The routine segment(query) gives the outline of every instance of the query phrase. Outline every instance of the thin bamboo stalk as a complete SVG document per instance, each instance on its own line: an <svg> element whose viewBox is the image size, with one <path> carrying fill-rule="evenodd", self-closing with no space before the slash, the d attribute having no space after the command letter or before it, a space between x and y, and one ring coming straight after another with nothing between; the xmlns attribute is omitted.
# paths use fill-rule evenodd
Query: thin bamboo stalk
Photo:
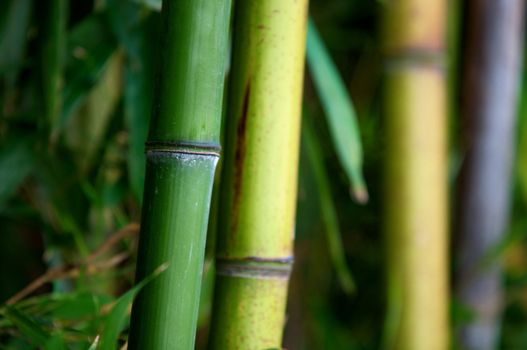
<svg viewBox="0 0 527 350"><path fill-rule="evenodd" d="M462 91L463 95L461 110L464 126L465 155L461 170L459 189L459 204L457 220L456 273L456 285L455 292L460 302L473 312L475 318L460 328L459 343L467 349L496 349L499 338L503 297L501 278L501 263L498 259L489 262L487 258L500 243L504 237L509 210L511 183L511 173L513 165L516 120L523 45L524 1L518 0L499 1L487 0L473 0L468 2L467 13L468 22Z"/></svg>
<svg viewBox="0 0 527 350"><path fill-rule="evenodd" d="M385 80L385 129L386 134L385 215L384 226L387 242L388 307L384 343L385 348L410 350L427 349L447 349L449 341L447 313L448 307L447 219L446 96L443 66L446 0L402 0L386 2L385 9L384 48L387 58Z"/></svg>
<svg viewBox="0 0 527 350"><path fill-rule="evenodd" d="M237 2L235 16L233 67L227 116L227 144L222 185L220 228L217 244L217 274L210 345L213 350L281 348L289 274L291 270L297 183L302 83L303 78L307 13L307 0L290 1L278 0L249 0Z"/></svg>
<svg viewBox="0 0 527 350"><path fill-rule="evenodd" d="M168 270L147 285L139 294L133 306L129 345L130 349L194 349L206 234L213 180L219 149L219 135L230 7L230 0L196 0L192 1L174 0L164 0L162 11L162 35L159 77L146 151L147 162L138 260L136 277L138 282L150 275L160 265L168 263Z"/></svg>
<svg viewBox="0 0 527 350"><path fill-rule="evenodd" d="M57 125L61 109L61 91L63 75L63 58L65 54L66 34L66 30L68 14L68 4L67 0L48 0L43 21L42 36L41 59L41 68L43 111L44 120L51 126L51 133L50 137L53 143L57 136Z"/></svg>

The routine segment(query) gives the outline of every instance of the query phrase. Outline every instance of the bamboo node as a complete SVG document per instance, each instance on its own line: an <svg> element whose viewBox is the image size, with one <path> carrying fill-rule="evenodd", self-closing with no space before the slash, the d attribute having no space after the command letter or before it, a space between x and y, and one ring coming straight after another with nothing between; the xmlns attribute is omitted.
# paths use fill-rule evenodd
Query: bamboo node
<svg viewBox="0 0 527 350"><path fill-rule="evenodd" d="M219 144L210 142L200 142L178 141L147 141L145 145L145 152L147 156L152 155L159 155L159 153L180 154L185 154L205 156L210 156L219 157L220 155L221 148Z"/></svg>
<svg viewBox="0 0 527 350"><path fill-rule="evenodd" d="M445 67L445 53L432 50L414 49L402 49L404 50L394 51L385 54L385 69L390 70L413 69L417 68L436 69L443 71Z"/></svg>
<svg viewBox="0 0 527 350"><path fill-rule="evenodd" d="M226 260L228 259L216 259L216 274L220 276L236 277L240 278L259 279L288 280L292 270L293 261L293 257L270 259L251 257L253 258Z"/></svg>

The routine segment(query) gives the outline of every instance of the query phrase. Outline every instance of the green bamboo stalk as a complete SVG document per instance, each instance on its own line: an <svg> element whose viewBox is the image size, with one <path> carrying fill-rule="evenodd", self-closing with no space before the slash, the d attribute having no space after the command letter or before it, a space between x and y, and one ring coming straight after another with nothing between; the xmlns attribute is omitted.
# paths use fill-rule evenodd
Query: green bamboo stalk
<svg viewBox="0 0 527 350"><path fill-rule="evenodd" d="M147 159L141 230L136 278L139 282L161 265L168 262L168 270L141 291L133 306L129 344L130 349L194 349L206 233L214 173L219 154L219 135L230 8L230 0L196 0L192 1L174 0L164 0L162 11L162 40L160 48L160 64L158 85L154 97L154 107L146 150Z"/></svg>
<svg viewBox="0 0 527 350"><path fill-rule="evenodd" d="M63 59L65 54L66 32L68 13L68 4L67 0L48 0L44 17L42 36L41 62L43 110L43 119L50 125L51 131L50 137L53 142L56 139L58 130L58 122L61 110L61 91L63 76Z"/></svg>
<svg viewBox="0 0 527 350"><path fill-rule="evenodd" d="M446 118L446 90L443 64L445 27L446 0L402 0L385 2L384 51L387 57L385 80L385 128L386 136L385 215L384 226L387 242L388 307L384 348L409 350L428 349L446 350L449 344L448 319L447 198Z"/></svg>
<svg viewBox="0 0 527 350"><path fill-rule="evenodd" d="M304 64L307 9L307 0L292 1L276 0L247 0L237 2L235 19L233 65L227 114L227 147L223 167L221 203L222 207L217 244L217 274L210 344L211 349L264 349L281 347L289 276L292 264L300 125L301 99Z"/></svg>

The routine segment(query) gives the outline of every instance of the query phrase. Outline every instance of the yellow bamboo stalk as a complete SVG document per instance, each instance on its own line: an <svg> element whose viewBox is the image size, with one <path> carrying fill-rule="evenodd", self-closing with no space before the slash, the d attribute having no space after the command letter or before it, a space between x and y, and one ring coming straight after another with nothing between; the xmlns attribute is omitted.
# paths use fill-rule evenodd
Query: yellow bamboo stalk
<svg viewBox="0 0 527 350"><path fill-rule="evenodd" d="M385 82L386 163L385 186L385 215L384 226L387 242L388 306L386 322L385 347L389 349L418 350L447 350L449 342L448 319L447 199L446 117L447 113L443 58L446 0L401 0L386 2L384 34L384 49L387 56Z"/></svg>
<svg viewBox="0 0 527 350"><path fill-rule="evenodd" d="M237 2L235 13L233 67L227 116L227 137L221 199L222 214L219 218L219 234L217 244L217 274L210 346L213 350L281 348L289 274L292 262L296 200L301 104L307 12L307 0L245 0Z"/></svg>

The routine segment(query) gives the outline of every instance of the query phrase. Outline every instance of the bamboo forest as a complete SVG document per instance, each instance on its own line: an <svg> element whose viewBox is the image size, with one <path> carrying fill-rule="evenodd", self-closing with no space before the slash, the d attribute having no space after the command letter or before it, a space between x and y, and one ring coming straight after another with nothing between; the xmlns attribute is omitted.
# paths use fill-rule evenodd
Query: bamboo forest
<svg viewBox="0 0 527 350"><path fill-rule="evenodd" d="M527 7L522 0L0 0L0 350L377 350L527 350L527 63L525 30Z"/></svg>

